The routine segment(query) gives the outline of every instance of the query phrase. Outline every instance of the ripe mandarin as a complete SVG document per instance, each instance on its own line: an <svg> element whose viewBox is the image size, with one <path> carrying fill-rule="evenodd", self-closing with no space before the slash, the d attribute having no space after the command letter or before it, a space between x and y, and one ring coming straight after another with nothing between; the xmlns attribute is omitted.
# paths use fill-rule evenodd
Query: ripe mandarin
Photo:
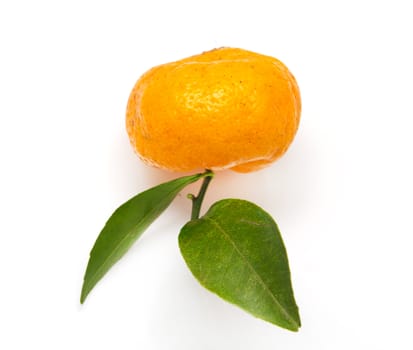
<svg viewBox="0 0 413 350"><path fill-rule="evenodd" d="M301 103L299 91L296 81L285 65L275 58L236 48L220 48L181 60L155 67L146 72L135 84L128 101L126 122L128 135L134 148L143 161L154 166L174 171L197 171L203 169L220 170L228 168L239 172L250 172L268 165L285 153L294 137L300 120Z"/></svg>

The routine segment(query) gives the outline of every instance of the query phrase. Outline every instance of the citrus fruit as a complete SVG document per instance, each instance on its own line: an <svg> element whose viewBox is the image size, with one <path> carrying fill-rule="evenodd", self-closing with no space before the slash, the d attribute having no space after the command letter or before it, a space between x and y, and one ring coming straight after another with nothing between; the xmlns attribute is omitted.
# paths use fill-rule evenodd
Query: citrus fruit
<svg viewBox="0 0 413 350"><path fill-rule="evenodd" d="M126 121L128 135L134 148L143 161L154 166L174 171L191 171L203 169L219 170L230 169L240 172L248 172L257 170L273 162L286 152L295 135L300 119L301 103L299 91L296 81L285 65L275 58L236 48L220 48L174 62L156 66L145 73L136 83L128 100Z"/></svg>

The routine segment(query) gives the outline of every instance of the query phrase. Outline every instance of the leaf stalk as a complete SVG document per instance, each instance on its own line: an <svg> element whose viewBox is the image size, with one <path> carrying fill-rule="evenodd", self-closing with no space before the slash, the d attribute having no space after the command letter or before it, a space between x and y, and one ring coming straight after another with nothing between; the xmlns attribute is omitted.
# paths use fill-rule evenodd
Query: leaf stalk
<svg viewBox="0 0 413 350"><path fill-rule="evenodd" d="M207 170L204 174L204 178L199 192L197 196L192 195L194 194L189 194L188 197L192 201L192 205L191 220L195 220L199 218L200 214L200 212L203 200L208 187L214 175L214 174L211 170Z"/></svg>

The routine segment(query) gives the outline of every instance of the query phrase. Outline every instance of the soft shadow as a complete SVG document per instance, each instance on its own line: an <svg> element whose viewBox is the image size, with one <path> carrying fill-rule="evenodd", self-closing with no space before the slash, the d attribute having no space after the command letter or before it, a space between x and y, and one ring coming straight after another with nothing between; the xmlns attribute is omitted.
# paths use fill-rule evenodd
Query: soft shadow
<svg viewBox="0 0 413 350"><path fill-rule="evenodd" d="M181 259L179 265L175 262L171 264L169 273L163 277L165 281L162 289L157 296L157 314L150 315L147 321L151 324L146 328L152 333L151 337L158 348L181 349L195 349L204 350L215 349L219 343L219 348L245 350L255 348L258 339L264 337L271 342L270 334L275 338L278 334L282 336L283 331L263 321L257 319L235 306L228 303L203 288L193 277Z"/></svg>
<svg viewBox="0 0 413 350"><path fill-rule="evenodd" d="M301 133L284 156L269 167L256 172L245 174L237 173L230 170L217 172L206 194L201 213L205 213L214 202L226 198L238 198L250 201L258 205L276 217L281 217L285 221L293 222L302 219L318 192L321 185L317 165L321 162L317 158L317 150L314 141L309 133ZM108 169L117 197L124 200L142 191L170 180L194 173L184 173L170 172L149 166L142 162L134 152L129 142L126 132L119 132L116 138L114 138L113 151L108 158ZM187 186L177 197L168 211L173 213L178 220L187 220L190 210L190 200L186 197L188 193L197 194L202 181Z"/></svg>

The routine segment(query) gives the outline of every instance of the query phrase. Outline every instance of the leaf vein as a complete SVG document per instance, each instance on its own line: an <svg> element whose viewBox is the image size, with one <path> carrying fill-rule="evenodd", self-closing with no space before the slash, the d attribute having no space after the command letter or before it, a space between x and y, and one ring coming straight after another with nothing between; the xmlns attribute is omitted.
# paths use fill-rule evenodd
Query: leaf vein
<svg viewBox="0 0 413 350"><path fill-rule="evenodd" d="M219 232L221 232L224 238L230 243L249 269L252 271L253 275L258 282L269 295L276 305L278 306L282 313L290 322L298 327L297 322L291 317L289 313L284 307L277 299L271 290L264 281L259 274L240 250L232 239L226 232L218 222L210 217L204 217L204 219L208 220L214 225L215 225Z"/></svg>
<svg viewBox="0 0 413 350"><path fill-rule="evenodd" d="M139 226L149 217L161 207L164 206L164 202L168 203L169 198L163 201L157 206L152 207L129 231L117 242L111 253L109 253L100 265L88 278L90 285L94 286L99 280L107 271L105 271L108 263L113 266L120 258L115 261L111 264L112 257L116 255L120 250L124 242L128 240L131 236L135 235L135 229ZM171 191L170 191L169 195L176 193L174 192L179 192L182 186L177 186ZM85 284L85 296L91 290L87 291ZM93 249L92 248L91 257L93 253ZM85 280L87 278L85 274ZM146 230L144 228L142 231ZM101 274L103 270L103 275Z"/></svg>

